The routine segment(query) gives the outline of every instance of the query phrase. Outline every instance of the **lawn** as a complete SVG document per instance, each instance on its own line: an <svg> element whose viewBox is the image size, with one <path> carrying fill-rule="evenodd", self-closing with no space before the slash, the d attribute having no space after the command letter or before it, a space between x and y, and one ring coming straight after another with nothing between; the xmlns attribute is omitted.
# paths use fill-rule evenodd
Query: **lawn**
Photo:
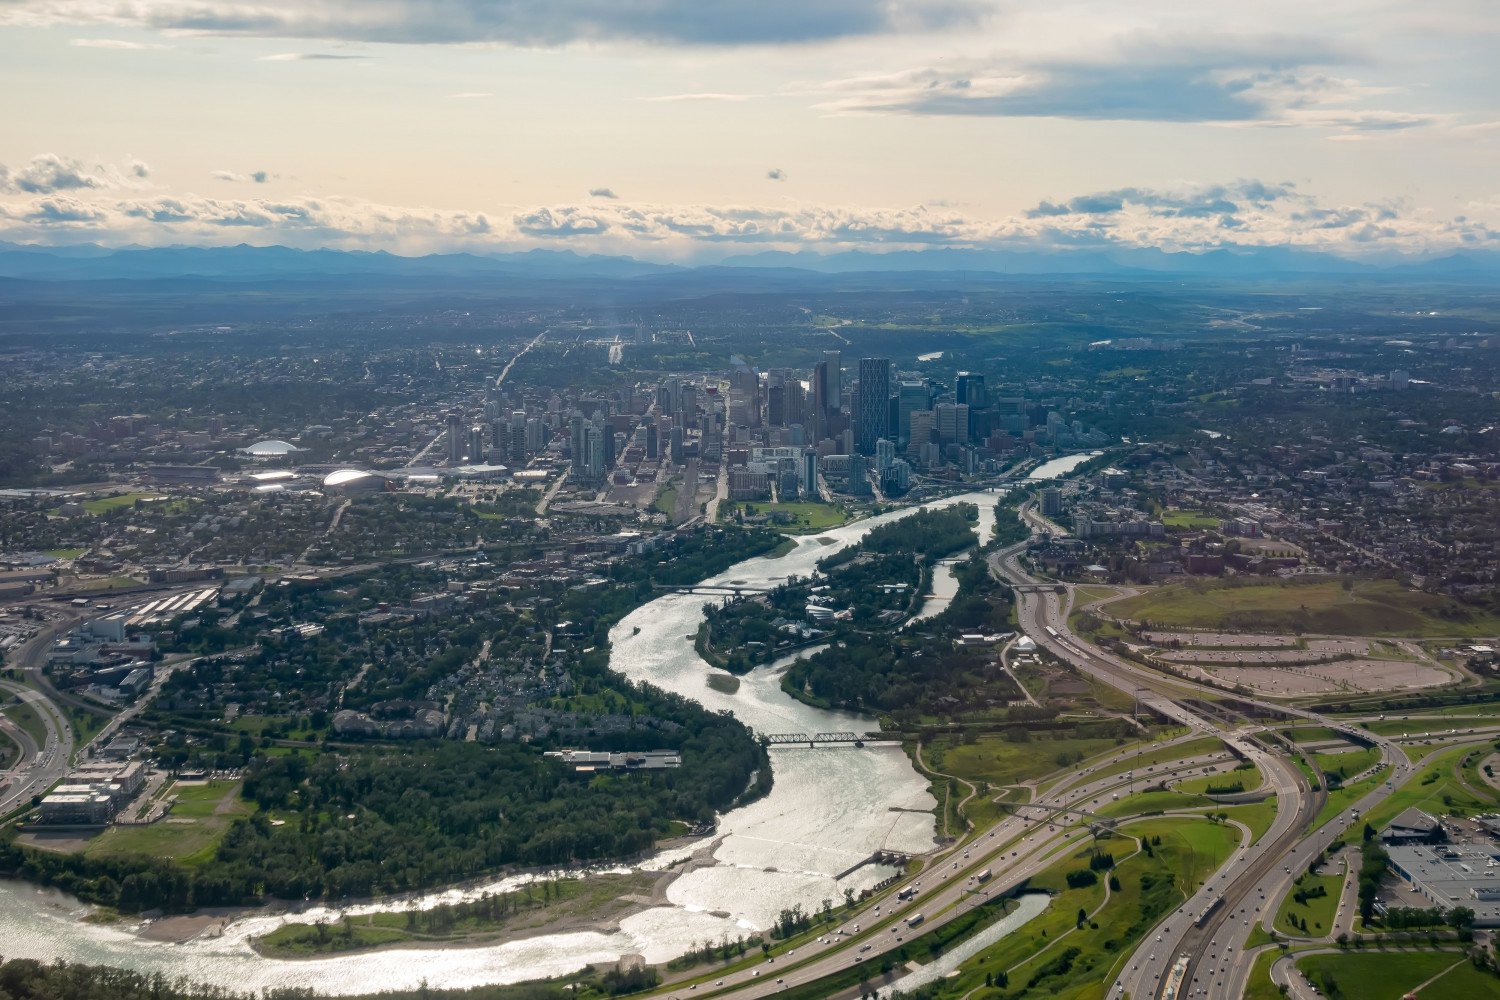
<svg viewBox="0 0 1500 1000"><path fill-rule="evenodd" d="M1221 519L1197 510L1167 510L1162 516L1162 521L1166 526L1191 530L1210 529L1215 529L1219 526Z"/></svg>
<svg viewBox="0 0 1500 1000"><path fill-rule="evenodd" d="M1381 752L1375 748L1361 748L1342 753L1327 753L1315 754L1312 759L1324 773L1335 774L1342 778L1352 778L1368 769L1381 759Z"/></svg>
<svg viewBox="0 0 1500 1000"><path fill-rule="evenodd" d="M1121 793L1120 799L1103 802L1093 811L1104 817L1121 817L1204 807L1215 807L1219 804L1201 795L1184 794L1173 791L1138 791L1133 794Z"/></svg>
<svg viewBox="0 0 1500 1000"><path fill-rule="evenodd" d="M1229 579L1171 584L1111 605L1112 615L1162 626L1269 632L1306 632L1355 635L1444 636L1479 636L1500 633L1500 617L1455 601L1422 592L1406 590L1391 580L1256 580Z"/></svg>
<svg viewBox="0 0 1500 1000"><path fill-rule="evenodd" d="M113 510L131 507L139 500L154 500L163 499L162 495L158 494L142 492L131 492L108 497L102 497L84 501L82 505L87 512L96 515L100 515Z"/></svg>
<svg viewBox="0 0 1500 1000"><path fill-rule="evenodd" d="M675 516L679 481L675 479L663 487L653 503L653 508L671 518Z"/></svg>
<svg viewBox="0 0 1500 1000"><path fill-rule="evenodd" d="M737 512L743 512L745 516L766 515L770 517L771 526L793 534L810 534L830 529L845 523L849 517L848 511L840 506L807 501L777 503L761 502L744 502L725 506L719 518L723 521L734 520ZM780 521L779 516L789 517L789 521Z"/></svg>
<svg viewBox="0 0 1500 1000"><path fill-rule="evenodd" d="M1344 879L1339 875L1317 876L1303 873L1280 903L1274 926L1278 931L1289 936L1322 937L1332 925ZM1315 893L1320 886L1327 895L1307 899L1304 903L1298 903L1295 898L1298 891ZM1290 921L1294 915L1299 921L1296 926ZM1300 925L1303 920L1309 930L1303 931Z"/></svg>
<svg viewBox="0 0 1500 1000"><path fill-rule="evenodd" d="M74 559L83 554L87 549L80 547L66 548L47 550L45 554L52 557L60 559Z"/></svg>
<svg viewBox="0 0 1500 1000"><path fill-rule="evenodd" d="M1366 953L1313 955L1298 960L1296 964L1330 1000L1398 1000L1413 988L1458 963L1469 965L1462 955L1448 952L1410 952L1378 954ZM1500 979L1486 976L1471 984L1477 992L1452 992L1442 980L1425 989L1420 995L1438 1000L1449 997L1463 997L1468 1000L1500 996Z"/></svg>
<svg viewBox="0 0 1500 1000"><path fill-rule="evenodd" d="M1282 954L1280 948L1270 948L1256 957L1247 981L1246 992L1241 1000L1282 1000L1283 994L1270 978L1270 968Z"/></svg>
<svg viewBox="0 0 1500 1000"><path fill-rule="evenodd" d="M167 793L177 798L166 817L152 824L137 826L113 826L89 842L85 854L94 857L109 854L139 854L170 858L192 865L208 860L234 819L250 814L255 808L239 799L240 781L213 781L199 784L177 784Z"/></svg>
<svg viewBox="0 0 1500 1000"><path fill-rule="evenodd" d="M1406 808L1415 807L1435 815L1483 813L1494 808L1494 801L1478 799L1456 780L1453 773L1456 765L1472 748L1459 747L1443 753L1431 764L1419 771L1362 819L1378 830Z"/></svg>
<svg viewBox="0 0 1500 1000"><path fill-rule="evenodd" d="M1217 774L1205 775L1176 782L1173 786L1178 791L1195 794L1207 794L1210 787L1223 788L1237 783L1242 785L1242 791L1247 792L1260 788L1263 783L1263 777L1258 767L1252 766L1238 768L1226 774Z"/></svg>
<svg viewBox="0 0 1500 1000"><path fill-rule="evenodd" d="M1114 854L1119 889L1110 893L1108 903L1100 909L1109 872L1100 872L1097 885L1076 889L1066 887L1066 873L1088 867L1089 845L1070 849L1066 857L1031 881L1031 886L1056 893L1047 911L961 967L958 975L943 982L942 995L987 1000L1049 997L1076 1000L1099 997L1143 935L1167 912L1185 900L1182 885L1221 864L1238 841L1238 831L1199 820L1155 819L1128 826L1121 835L1099 841L1099 849ZM1135 853L1134 836L1161 837L1152 854ZM1008 989L984 988L984 976L997 977L1002 971L1010 977ZM1083 908L1092 920L1079 928L1076 915ZM1070 961L1065 959L1072 949L1078 949Z"/></svg>
<svg viewBox="0 0 1500 1000"><path fill-rule="evenodd" d="M1026 742L1011 742L997 736L983 736L973 743L956 743L949 739L934 740L924 751L926 761L932 769L974 782L987 782L992 786L1001 786L1039 778L1061 768L1072 768L1081 760L1118 747L1115 739L1044 739L1034 737Z"/></svg>
<svg viewBox="0 0 1500 1000"><path fill-rule="evenodd" d="M1261 802L1243 805L1219 808L1211 811L1225 814L1231 819L1238 820L1250 828L1252 835L1252 843L1257 842L1267 831L1275 820L1278 802L1275 796Z"/></svg>
<svg viewBox="0 0 1500 1000"><path fill-rule="evenodd" d="M45 747L47 740L47 728L45 723L32 705L26 702L18 702L7 705L3 710L5 715L22 728L35 742L39 748Z"/></svg>

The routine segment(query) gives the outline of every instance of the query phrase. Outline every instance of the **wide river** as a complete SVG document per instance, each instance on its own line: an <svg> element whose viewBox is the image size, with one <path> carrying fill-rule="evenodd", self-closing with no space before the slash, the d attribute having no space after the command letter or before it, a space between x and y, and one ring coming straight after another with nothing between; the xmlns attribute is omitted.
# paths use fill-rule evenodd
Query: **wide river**
<svg viewBox="0 0 1500 1000"><path fill-rule="evenodd" d="M101 925L82 921L90 909L67 895L19 882L0 881L0 956L106 964L179 976L242 990L302 986L340 995L419 986L463 987L560 975L635 952L657 963L685 952L693 943L738 936L770 926L781 909L800 903L808 911L886 878L892 870L867 864L840 881L835 876L881 849L920 853L934 847L933 798L899 746L773 750L775 784L769 796L722 816L710 866L696 868L671 883L665 904L623 919L619 933L562 933L487 947L396 950L314 960L284 961L259 957L247 942L289 919L305 921L392 907L389 903L336 911L313 909L293 918L256 916L237 920L218 936L201 936L180 945L140 937L136 925ZM785 663L766 665L743 678L736 694L721 693L706 685L707 668L691 643L708 598L669 594L634 611L612 631L612 667L625 675L693 698L712 710L727 710L760 733L864 731L873 727L868 717L811 708L785 695L778 684ZM739 582L754 586L781 582L790 574L807 575L821 557L855 542L874 526L911 513L907 508L799 540L796 548L777 559L749 559L708 582ZM994 492L964 494L924 506L940 507L967 500L979 506L981 540L993 529ZM1031 474L1032 480L1062 475L1088 456L1071 456L1048 463ZM658 871L690 852L664 853L642 867ZM430 894L404 905L428 906L459 897L452 892ZM471 895L519 884L513 877L472 890Z"/></svg>

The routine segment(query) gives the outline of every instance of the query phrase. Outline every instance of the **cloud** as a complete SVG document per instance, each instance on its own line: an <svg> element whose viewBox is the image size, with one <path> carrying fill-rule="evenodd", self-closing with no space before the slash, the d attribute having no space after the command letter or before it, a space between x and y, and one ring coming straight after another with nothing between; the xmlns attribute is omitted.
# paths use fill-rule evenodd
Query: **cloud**
<svg viewBox="0 0 1500 1000"><path fill-rule="evenodd" d="M371 58L369 55L316 52L309 53L280 53L258 57L258 61L281 62L304 61L344 61L365 60Z"/></svg>
<svg viewBox="0 0 1500 1000"><path fill-rule="evenodd" d="M447 95L447 100L472 100L490 98L494 96L491 92L460 92Z"/></svg>
<svg viewBox="0 0 1500 1000"><path fill-rule="evenodd" d="M1442 218L1400 201L1341 204L1317 198L1288 183L1249 178L1225 183L1127 187L1051 199L1017 216L979 217L955 206L931 204L896 208L813 205L672 205L632 203L593 194L586 203L509 208L499 213L387 205L346 197L221 197L143 192L126 187L80 186L41 193L17 187L12 173L0 173L0 238L39 243L77 241L80 233L104 244L221 244L241 241L414 253L461 249L483 252L559 243L591 252L643 252L652 256L683 256L705 247L920 249L930 247L1031 249L1153 247L1174 251L1277 246L1360 254L1500 247L1500 204L1470 203L1465 215Z"/></svg>
<svg viewBox="0 0 1500 1000"><path fill-rule="evenodd" d="M161 44L136 42L106 38L75 38L70 40L69 45L76 47L123 51L150 50L162 50L171 48L171 46Z"/></svg>
<svg viewBox="0 0 1500 1000"><path fill-rule="evenodd" d="M836 113L995 117L1041 117L1079 120L1313 126L1360 131L1388 131L1435 123L1440 116L1356 106L1381 94L1380 90L1328 74L1325 68L1358 62L1356 55L1339 46L1314 38L1282 35L1172 37L1133 35L1119 38L1093 57L1036 61L998 58L955 61L883 75L848 78L793 90L818 97L820 109Z"/></svg>
<svg viewBox="0 0 1500 1000"><path fill-rule="evenodd" d="M742 102L752 100L756 95L728 93L704 92L684 93L658 96L643 98L648 102L658 103L665 102Z"/></svg>
<svg viewBox="0 0 1500 1000"><path fill-rule="evenodd" d="M766 178L775 181L781 181L786 179L786 174L784 170L780 168L773 168L767 171Z"/></svg>
<svg viewBox="0 0 1500 1000"><path fill-rule="evenodd" d="M218 180L234 183L247 183L264 184L274 176L266 170L258 170L247 173L242 173L225 169L210 170L210 176Z"/></svg>
<svg viewBox="0 0 1500 1000"><path fill-rule="evenodd" d="M617 199L618 195L610 188L606 187L599 187L588 190L591 197L610 199Z"/></svg>
<svg viewBox="0 0 1500 1000"><path fill-rule="evenodd" d="M993 0L760 0L756 3L687 0L441 0L269 0L145 0L119 4L111 0L13 0L0 7L0 23L100 23L186 33L410 44L490 42L514 46L548 47L574 42L626 40L668 45L731 46L814 42L864 36L917 32L980 23L993 12Z"/></svg>
<svg viewBox="0 0 1500 1000"><path fill-rule="evenodd" d="M1064 202L1043 201L1027 213L1028 218L1056 218L1068 216L1096 216L1120 213L1128 206L1136 206L1158 217L1204 218L1239 211L1242 205L1261 206L1296 197L1295 186L1289 182L1268 184L1258 180L1242 180L1230 185L1214 185L1191 187L1176 192L1132 187L1077 196Z"/></svg>
<svg viewBox="0 0 1500 1000"><path fill-rule="evenodd" d="M513 220L517 231L525 235L544 238L552 238L602 234L609 229L609 224L601 218L575 206L557 209L541 208L529 212L516 214Z"/></svg>
<svg viewBox="0 0 1500 1000"><path fill-rule="evenodd" d="M14 171L0 163L0 192L15 191L30 194L48 194L61 191L79 191L117 188L134 186L149 174L149 166L137 160L130 160L122 167L100 163L88 164L79 160L48 153L35 156L26 166Z"/></svg>

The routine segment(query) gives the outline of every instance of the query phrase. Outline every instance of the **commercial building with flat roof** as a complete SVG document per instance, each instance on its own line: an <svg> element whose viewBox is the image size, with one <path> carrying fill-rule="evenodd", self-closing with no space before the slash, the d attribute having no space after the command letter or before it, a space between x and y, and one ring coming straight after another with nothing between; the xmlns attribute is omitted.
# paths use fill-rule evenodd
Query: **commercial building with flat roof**
<svg viewBox="0 0 1500 1000"><path fill-rule="evenodd" d="M1387 851L1391 870L1410 884L1411 888L1435 906L1446 911L1459 907L1469 908L1475 912L1475 925L1481 927L1500 927L1500 855L1493 850L1467 845L1445 845L1435 846L1403 844L1389 847Z"/></svg>

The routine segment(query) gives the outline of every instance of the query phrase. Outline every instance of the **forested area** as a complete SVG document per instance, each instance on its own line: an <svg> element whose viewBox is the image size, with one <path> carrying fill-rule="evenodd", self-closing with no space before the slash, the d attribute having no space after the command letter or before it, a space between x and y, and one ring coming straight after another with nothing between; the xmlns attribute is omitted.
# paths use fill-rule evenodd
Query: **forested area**
<svg viewBox="0 0 1500 1000"><path fill-rule="evenodd" d="M991 701L1001 701L1020 696L1014 686L996 666L993 650L972 651L931 635L854 634L806 659L795 662L783 676L783 688L807 701L843 709L889 714L914 720L918 715L951 714L988 708Z"/></svg>
<svg viewBox="0 0 1500 1000"><path fill-rule="evenodd" d="M365 686L351 704L420 694L472 657L487 639L528 663L546 630L568 621L570 634L556 643L573 683L570 694L543 694L535 704L577 721L574 744L609 750L671 749L682 753L681 768L581 778L541 752L559 741L474 743L458 740L325 746L274 746L225 730L218 754L246 769L243 796L257 811L231 825L213 856L191 865L150 856L59 854L0 843L0 868L127 912L316 897L335 899L429 888L490 873L506 866L554 866L629 856L648 849L678 821L707 823L746 794L764 794L772 782L767 755L743 723L680 696L630 681L608 668L608 629L651 595L658 575L675 577L674 551L707 576L777 543L776 533L709 528L683 536L655 558L624 563L630 582L552 591L534 606L532 619L500 616L485 604L457 614L401 621L371 636L348 614L315 640L271 640L244 661L209 662L180 674L162 696L176 714L189 711L181 699L208 692L211 711L194 714L194 726L222 726L217 704L227 690L324 696L366 658L374 660ZM314 615L326 600L353 602L362 592L397 599L440 582L428 574L399 570L341 588L281 588L269 603L292 620ZM607 713L619 724L592 730L588 721Z"/></svg>

